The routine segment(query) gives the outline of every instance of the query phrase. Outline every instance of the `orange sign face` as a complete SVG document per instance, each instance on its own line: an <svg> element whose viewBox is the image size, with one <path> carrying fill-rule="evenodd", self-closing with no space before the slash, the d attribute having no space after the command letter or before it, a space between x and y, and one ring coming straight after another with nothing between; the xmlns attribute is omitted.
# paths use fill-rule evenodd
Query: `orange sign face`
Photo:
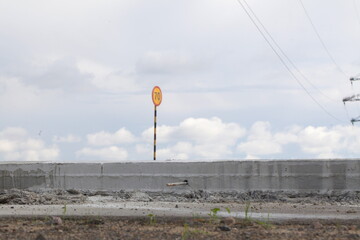
<svg viewBox="0 0 360 240"><path fill-rule="evenodd" d="M161 104L162 100L162 93L160 87L156 86L155 86L152 91L152 100L155 106L159 106Z"/></svg>

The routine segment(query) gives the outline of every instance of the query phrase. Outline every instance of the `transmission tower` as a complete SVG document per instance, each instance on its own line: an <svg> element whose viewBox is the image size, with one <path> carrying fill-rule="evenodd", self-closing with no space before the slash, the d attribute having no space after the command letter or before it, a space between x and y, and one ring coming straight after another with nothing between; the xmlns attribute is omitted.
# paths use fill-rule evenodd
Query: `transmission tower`
<svg viewBox="0 0 360 240"><path fill-rule="evenodd" d="M343 98L343 100L344 106L346 102L353 102L360 101L360 94L354 94L354 95ZM353 82L356 81L360 81L360 74L358 74L355 76L350 78L351 85L353 85ZM353 118L349 121L351 122L353 126L355 122L360 122L360 116L359 116L355 118Z"/></svg>
<svg viewBox="0 0 360 240"><path fill-rule="evenodd" d="M353 95L348 97L343 98L344 105L346 103L344 102L353 101L360 101L360 94L355 94L357 95Z"/></svg>
<svg viewBox="0 0 360 240"><path fill-rule="evenodd" d="M360 122L360 116L359 116L355 118L352 118L351 121L352 125L354 125L355 122Z"/></svg>
<svg viewBox="0 0 360 240"><path fill-rule="evenodd" d="M353 84L353 81L359 81L360 79L360 74L359 74L355 76L350 78L351 84Z"/></svg>

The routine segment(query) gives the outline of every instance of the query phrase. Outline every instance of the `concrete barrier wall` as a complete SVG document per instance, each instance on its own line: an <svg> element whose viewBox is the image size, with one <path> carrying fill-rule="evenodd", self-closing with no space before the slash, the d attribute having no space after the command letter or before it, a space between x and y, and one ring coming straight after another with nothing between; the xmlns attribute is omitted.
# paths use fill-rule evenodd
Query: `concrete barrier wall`
<svg viewBox="0 0 360 240"><path fill-rule="evenodd" d="M0 189L9 189L13 188L37 190L44 189L69 189L114 191L125 190L170 191L176 190L180 191L189 189L194 190L223 191L252 191L256 190L273 191L315 192L340 191L360 191L360 159L354 160L286 160L238 161L201 162L143 162L119 163L0 163ZM166 183L183 181L188 180L189 186L167 188Z"/></svg>

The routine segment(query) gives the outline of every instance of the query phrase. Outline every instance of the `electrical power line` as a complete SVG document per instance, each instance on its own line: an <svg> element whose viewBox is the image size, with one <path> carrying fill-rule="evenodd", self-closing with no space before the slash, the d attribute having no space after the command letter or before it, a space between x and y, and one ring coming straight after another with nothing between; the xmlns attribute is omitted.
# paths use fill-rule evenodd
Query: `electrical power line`
<svg viewBox="0 0 360 240"><path fill-rule="evenodd" d="M305 6L302 1L303 0L299 0L300 4L302 7L315 33L324 49L331 60L335 65L340 72L347 78L348 77L338 63L337 63L325 44L315 26ZM350 78L352 91L353 91L353 96L356 96L353 85L353 81L357 81L357 77L352 77L354 78ZM355 0L353 1L355 10L357 14L357 17L360 24L360 17ZM360 115L360 111L359 104L357 104L357 109ZM352 124L354 123L354 119L352 119L350 120Z"/></svg>
<svg viewBox="0 0 360 240"><path fill-rule="evenodd" d="M300 3L304 11L306 16L312 27L315 33L321 44L326 52L328 56L340 72L347 78L348 78L347 74L343 71L339 64L337 63L327 47L324 42L322 38L316 28L311 18L302 1L303 0L299 0Z"/></svg>
<svg viewBox="0 0 360 240"><path fill-rule="evenodd" d="M296 71L301 75L303 79L307 82L322 95L329 99L333 101L337 101L339 100L335 100L325 94L308 79L300 70L294 63L287 55L282 49L272 36L264 25L261 21L257 16L256 14L249 5L246 0L244 0L244 2L257 21L261 26L266 33L270 38L272 41L282 54Z"/></svg>
<svg viewBox="0 0 360 240"><path fill-rule="evenodd" d="M354 7L356 14L356 15L360 26L360 15L356 1L357 0L353 0Z"/></svg>
<svg viewBox="0 0 360 240"><path fill-rule="evenodd" d="M286 63L279 53L271 43L270 41L263 32L249 12L241 1L242 0L237 0L237 1L245 12L251 21L257 29L264 39L283 65L294 79L307 94L325 113L334 119L338 121L343 122L343 121L336 117L328 111L317 101L305 87L292 71L288 65ZM250 10L251 9L249 5L246 3ZM242 1L246 2L246 0ZM251 12L253 12L252 9Z"/></svg>

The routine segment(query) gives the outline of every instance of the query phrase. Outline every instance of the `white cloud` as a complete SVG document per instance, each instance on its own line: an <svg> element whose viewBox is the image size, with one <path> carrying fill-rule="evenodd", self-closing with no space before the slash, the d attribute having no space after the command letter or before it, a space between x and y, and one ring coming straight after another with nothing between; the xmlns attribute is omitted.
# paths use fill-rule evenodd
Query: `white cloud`
<svg viewBox="0 0 360 240"><path fill-rule="evenodd" d="M261 159L259 157L248 154L249 155L246 155L245 159L248 160L256 160Z"/></svg>
<svg viewBox="0 0 360 240"><path fill-rule="evenodd" d="M198 143L209 143L216 142L223 143L227 145L230 145L235 143L237 139L245 135L245 129L241 127L235 123L224 123L220 118L214 117L209 119L205 118L188 118L183 121L177 126L171 126L161 125L157 127L157 133L158 141L165 142L183 139L184 140L189 140ZM153 128L149 128L142 133L143 140L149 141L152 139L153 133Z"/></svg>
<svg viewBox="0 0 360 240"><path fill-rule="evenodd" d="M318 127L308 126L299 132L299 144L304 152L307 153L316 154L319 158L326 157L341 157L345 153L357 154L360 153L360 127L344 126L335 126L331 128L323 127Z"/></svg>
<svg viewBox="0 0 360 240"><path fill-rule="evenodd" d="M8 127L0 132L0 139L12 140L16 141L17 140L22 140L26 139L27 135L27 131L25 129L17 127Z"/></svg>
<svg viewBox="0 0 360 240"><path fill-rule="evenodd" d="M325 127L315 127L309 126L302 130L299 134L299 143L302 148L304 152L308 153L317 154L327 154L325 155L331 154L335 151L342 147L340 144L341 133L336 131L330 130Z"/></svg>
<svg viewBox="0 0 360 240"><path fill-rule="evenodd" d="M341 133L345 136L348 136L341 139L341 140L343 144L341 145L345 146L348 152L356 154L360 154L360 127L358 126L353 127L351 126L337 126L332 129Z"/></svg>
<svg viewBox="0 0 360 240"><path fill-rule="evenodd" d="M247 158L257 158L260 156L265 156L267 157L286 153L285 147L289 144L293 144L299 148L301 152L293 152L292 156L297 158L303 156L318 158L328 158L353 157L360 152L360 127L344 126L339 125L330 128L326 127L318 127L310 126L304 127L294 126L278 132L271 132L270 123L266 122L255 122L250 130L246 141L239 143L238 148L237 146L238 151L246 154ZM287 155L291 155L291 153L287 153Z"/></svg>
<svg viewBox="0 0 360 240"><path fill-rule="evenodd" d="M110 146L110 147L101 148L97 149L91 148L84 148L76 152L78 159L88 161L93 161L95 160L103 162L109 162L125 160L127 159L128 155L127 151L125 149L114 146Z"/></svg>
<svg viewBox="0 0 360 240"><path fill-rule="evenodd" d="M57 103L57 99L60 99L58 91L54 90L41 90L37 87L25 84L21 79L12 77L8 77L0 76L0 108L2 112L10 112L15 114L19 112L25 113L34 111L38 111L40 109L51 109L51 106L47 103L51 102L52 104Z"/></svg>
<svg viewBox="0 0 360 240"><path fill-rule="evenodd" d="M135 141L136 139L134 135L129 131L124 128L122 128L115 132L116 133L111 133L103 131L97 132L98 133L88 134L87 137L88 142L90 145L103 146L112 145L126 143L131 143Z"/></svg>
<svg viewBox="0 0 360 240"><path fill-rule="evenodd" d="M25 71L23 79L24 83L30 84L37 87L41 89L58 89L65 93L77 93L75 94L84 93L89 93L93 92L94 88L91 84L90 80L93 74L81 72L77 65L77 61L74 57L68 56L58 56L56 59L53 55L44 57L34 60L30 66L31 70Z"/></svg>
<svg viewBox="0 0 360 240"><path fill-rule="evenodd" d="M357 156L360 151L357 128L334 126L337 122L321 110L297 84L278 60L236 1L203 0L193 1L141 1L135 0L111 1L64 1L23 1L21 5L16 1L2 1L0 11L0 112L2 127L18 124L32 132L43 129L42 139L48 138L48 133L73 131L74 136L89 133L91 146L112 146L125 143L130 148L129 155L134 148L131 144L146 146L152 142L152 129L145 130L145 126L151 126L152 119L150 93L154 84L162 87L164 95L161 111L158 133L159 150L164 149L163 157L175 155L183 158L268 157L289 157ZM301 71L325 96L303 79L299 74L295 73L309 91L328 112L340 119L346 118L341 99L351 91L350 83L329 59L308 22L298 1L275 0L271 1L253 1L249 3L276 41ZM349 77L359 72L360 31L354 31L356 12L351 1L331 1L319 0L305 2L309 13L333 56ZM27 142L28 137L25 133L21 145L19 139L1 138L1 149L11 154L21 146L33 149L50 147L44 142ZM145 133L134 141L120 141L113 131L122 127ZM269 122L272 126L257 126L244 135L242 126L249 126L260 119ZM357 117L357 103L347 105L350 117ZM77 142L76 138L60 135L57 142ZM68 148L66 158L73 154L72 144L60 144L63 149ZM209 116L222 116L223 120L205 119ZM299 129L285 128L295 123L300 125ZM354 83L355 92L360 92L359 84ZM104 131L93 133L95 127Z"/></svg>
<svg viewBox="0 0 360 240"><path fill-rule="evenodd" d="M138 91L142 89L141 85L136 81L136 77L132 70L127 70L117 69L87 60L82 60L77 63L78 68L82 74L87 74L92 75L91 83L100 90L112 93L117 92L121 92L130 93Z"/></svg>
<svg viewBox="0 0 360 240"><path fill-rule="evenodd" d="M179 126L159 126L157 129L157 141L159 144L164 143L168 147L159 149L159 157L170 158L183 158L187 159L191 156L195 158L221 158L231 156L232 152L231 148L236 144L237 140L245 135L245 130L236 123L224 123L220 118L214 117L209 119L203 118L190 118L186 119L179 124ZM150 142L153 136L153 128L149 128L142 133L143 140Z"/></svg>
<svg viewBox="0 0 360 240"><path fill-rule="evenodd" d="M331 127L318 127L310 126L304 127L292 126L279 130L274 130L269 122L256 122L247 130L235 123L227 123L218 118L188 118L174 126L163 126L159 127L157 150L157 160L163 160L172 159L188 161L197 160L207 161L212 160L220 160L244 158L249 159L284 158L324 158L357 157L360 152L360 127L345 126L339 125ZM113 133L103 131L87 135L87 144L75 153L78 161L108 161L141 160L151 159L153 152L153 136L152 127L142 132L142 137L137 137L123 127ZM7 161L54 161L58 159L60 151L56 145L48 145L40 138L30 137L26 130L22 128L6 128L0 132L0 158ZM62 137L54 136L51 140L56 143L78 143L82 139L72 133ZM72 144L60 145L64 148ZM126 148L122 146L116 146L120 144L126 144Z"/></svg>
<svg viewBox="0 0 360 240"><path fill-rule="evenodd" d="M282 151L282 145L276 142L270 130L270 123L266 122L255 122L251 128L246 142L242 142L237 146L238 151L246 153L247 156L265 155L281 153Z"/></svg>
<svg viewBox="0 0 360 240"><path fill-rule="evenodd" d="M281 132L277 132L273 134L274 141L282 145L290 143L294 143L298 141L298 134L301 130L301 127L297 126L292 126L288 128Z"/></svg>
<svg viewBox="0 0 360 240"><path fill-rule="evenodd" d="M157 137L157 142L160 143L165 143L171 141L173 141L173 137L175 136L177 131L178 131L178 127L174 126L173 126L159 125L161 126L157 126L156 130L158 131L156 133ZM154 128L152 127L142 132L142 137L144 141L151 143L153 140L154 132Z"/></svg>
<svg viewBox="0 0 360 240"><path fill-rule="evenodd" d="M142 73L159 74L182 74L200 70L204 68L203 64L199 60L195 60L192 55L181 52L173 52L169 51L165 52L155 51L148 51L141 57L136 66L137 70Z"/></svg>
<svg viewBox="0 0 360 240"><path fill-rule="evenodd" d="M17 148L16 141L2 140L0 140L0 152L12 152L16 150Z"/></svg>
<svg viewBox="0 0 360 240"><path fill-rule="evenodd" d="M69 134L66 136L54 136L53 138L53 142L60 143L74 143L81 142L82 138L73 134Z"/></svg>
<svg viewBox="0 0 360 240"><path fill-rule="evenodd" d="M215 143L210 143L195 145L194 147L195 151L194 151L196 155L200 157L202 159L206 158L209 159L218 159L227 158L232 155L233 151L232 150L233 145L229 145L213 142Z"/></svg>
<svg viewBox="0 0 360 240"><path fill-rule="evenodd" d="M247 142L241 143L238 147L239 152L244 152L248 155L267 155L281 153L282 151L282 146L278 143L267 140L262 140L258 139L260 140L252 140Z"/></svg>
<svg viewBox="0 0 360 240"><path fill-rule="evenodd" d="M189 118L180 123L179 128L178 134L182 135L185 139L189 139L197 143L215 143L220 144L231 145L235 143L239 138L245 135L245 129L241 127L235 123L223 123L221 119L216 117L210 119L202 118Z"/></svg>
<svg viewBox="0 0 360 240"><path fill-rule="evenodd" d="M46 146L42 140L29 137L25 129L19 128L7 128L0 132L0 156L3 160L8 161L54 161L58 159L60 151L56 145L50 146Z"/></svg>
<svg viewBox="0 0 360 240"><path fill-rule="evenodd" d="M195 153L194 150L195 150L193 145L189 142L179 142L174 145L167 148L160 148L157 153L157 157L160 159L169 159L184 160L188 160L190 156L191 156Z"/></svg>

